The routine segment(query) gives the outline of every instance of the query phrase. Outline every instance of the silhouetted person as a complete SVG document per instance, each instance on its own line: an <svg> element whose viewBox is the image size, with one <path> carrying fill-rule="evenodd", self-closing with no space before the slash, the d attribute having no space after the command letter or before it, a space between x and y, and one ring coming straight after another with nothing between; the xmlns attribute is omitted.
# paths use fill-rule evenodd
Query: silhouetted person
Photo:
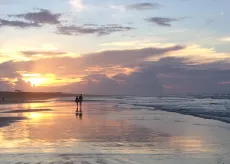
<svg viewBox="0 0 230 164"><path fill-rule="evenodd" d="M2 99L3 103L5 100L5 98L3 96Z"/></svg>
<svg viewBox="0 0 230 164"><path fill-rule="evenodd" d="M83 98L82 93L79 97L80 106L82 106Z"/></svg>
<svg viewBox="0 0 230 164"><path fill-rule="evenodd" d="M78 107L78 105L80 101L78 97L79 96L76 96L75 101L77 105L77 109Z"/></svg>

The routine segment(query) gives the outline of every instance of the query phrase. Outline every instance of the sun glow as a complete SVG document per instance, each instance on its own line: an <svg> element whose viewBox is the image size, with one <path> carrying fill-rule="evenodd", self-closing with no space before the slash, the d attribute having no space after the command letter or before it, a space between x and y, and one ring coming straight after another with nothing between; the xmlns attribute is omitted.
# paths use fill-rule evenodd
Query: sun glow
<svg viewBox="0 0 230 164"><path fill-rule="evenodd" d="M39 120L42 116L42 114L38 113L31 113L26 116L31 119L35 119Z"/></svg>
<svg viewBox="0 0 230 164"><path fill-rule="evenodd" d="M40 76L42 75L39 74L23 74L23 77L25 78L23 78L26 82L30 82L32 86L39 86L45 83L46 79Z"/></svg>
<svg viewBox="0 0 230 164"><path fill-rule="evenodd" d="M44 84L45 79L43 78L30 78L29 80L32 86L33 85L38 86L42 84L43 82Z"/></svg>
<svg viewBox="0 0 230 164"><path fill-rule="evenodd" d="M54 74L41 74L37 73L29 74L21 73L22 77L22 81L23 80L30 83L32 87L38 87L53 86L60 86L77 82L79 82L83 79L80 77L68 77L60 78L62 77L56 78L58 77Z"/></svg>

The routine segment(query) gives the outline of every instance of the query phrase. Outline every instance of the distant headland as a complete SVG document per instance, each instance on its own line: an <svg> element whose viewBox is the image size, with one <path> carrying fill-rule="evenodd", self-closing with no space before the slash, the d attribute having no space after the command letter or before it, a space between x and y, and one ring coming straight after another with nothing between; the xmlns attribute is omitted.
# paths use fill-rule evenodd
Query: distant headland
<svg viewBox="0 0 230 164"><path fill-rule="evenodd" d="M10 103L11 102L18 102L18 101L22 102L30 100L43 100L52 98L63 97L71 97L77 95L75 94L70 93L56 92L25 92L18 90L13 91L15 92L9 91L0 91L0 102Z"/></svg>

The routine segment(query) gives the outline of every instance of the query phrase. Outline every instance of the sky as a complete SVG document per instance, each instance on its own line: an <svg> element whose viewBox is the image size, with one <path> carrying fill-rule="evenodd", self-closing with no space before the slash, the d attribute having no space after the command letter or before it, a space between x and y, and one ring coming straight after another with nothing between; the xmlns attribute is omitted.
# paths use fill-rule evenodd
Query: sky
<svg viewBox="0 0 230 164"><path fill-rule="evenodd" d="M31 91L43 91L97 94L130 95L148 96L174 94L209 94L230 93L230 87L230 12L228 8L230 0L126 0L0 0L0 91L12 91L16 90Z"/></svg>

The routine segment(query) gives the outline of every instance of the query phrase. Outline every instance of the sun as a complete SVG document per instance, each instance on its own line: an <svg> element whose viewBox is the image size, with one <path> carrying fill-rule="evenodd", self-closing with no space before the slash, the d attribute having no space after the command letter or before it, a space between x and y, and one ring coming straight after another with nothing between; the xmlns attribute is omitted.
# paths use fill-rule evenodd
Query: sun
<svg viewBox="0 0 230 164"><path fill-rule="evenodd" d="M39 74L23 74L24 79L23 77L23 79L27 82L30 82L31 86L40 86L45 83L46 79L40 76L42 75Z"/></svg>
<svg viewBox="0 0 230 164"><path fill-rule="evenodd" d="M39 86L43 84L45 80L44 78L39 78L41 77L37 78L39 77L32 77L27 80L31 83L32 86Z"/></svg>

